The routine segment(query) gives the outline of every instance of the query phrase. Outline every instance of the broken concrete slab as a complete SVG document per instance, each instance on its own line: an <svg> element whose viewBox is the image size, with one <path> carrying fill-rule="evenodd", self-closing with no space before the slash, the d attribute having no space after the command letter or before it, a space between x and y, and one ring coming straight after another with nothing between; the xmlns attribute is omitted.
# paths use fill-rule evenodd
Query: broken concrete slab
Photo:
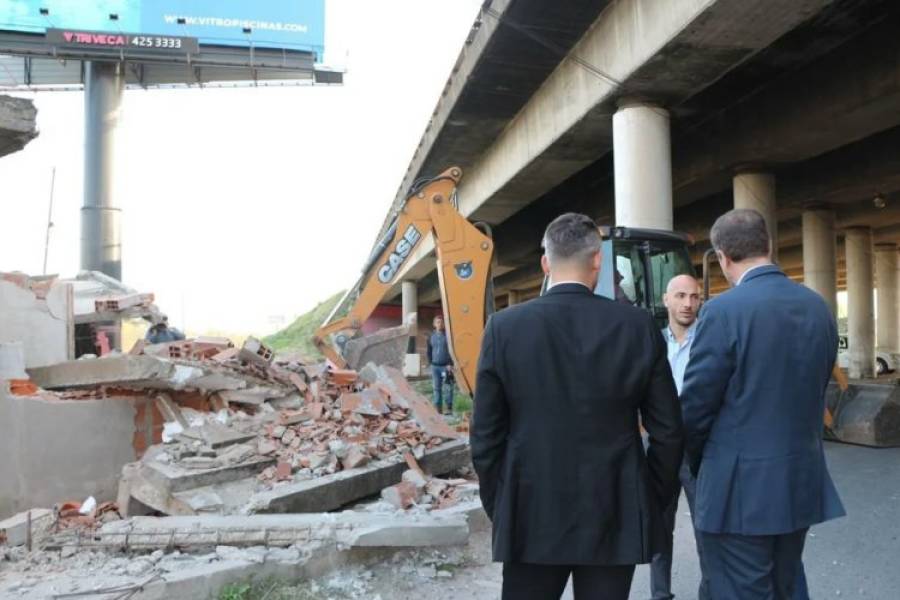
<svg viewBox="0 0 900 600"><path fill-rule="evenodd" d="M352 532L342 540L352 547L388 547L392 548L445 546L466 544L470 532L465 515L449 515L445 517L434 517L430 515L426 518L400 519L392 523L377 523Z"/></svg>
<svg viewBox="0 0 900 600"><path fill-rule="evenodd" d="M407 463L397 456L397 461L390 463L383 461L374 462L359 469L348 470L310 480L286 484L255 494L247 505L246 510L253 513L274 513L283 512L304 513L334 510L365 497L377 495L385 488L398 482L407 468ZM440 475L465 467L471 463L470 449L467 440L456 440L426 451L420 462L423 469L435 475Z"/></svg>
<svg viewBox="0 0 900 600"><path fill-rule="evenodd" d="M127 546L131 549L216 546L289 546L305 542L337 542L348 547L415 547L465 544L468 538L469 529L464 515L437 515L423 514L414 516L347 511L342 513L227 516L207 515L156 517L135 517L105 524L87 540L81 540L82 547L88 547L92 544ZM60 535L47 545L51 549L66 546L72 536Z"/></svg>
<svg viewBox="0 0 900 600"><path fill-rule="evenodd" d="M147 356L133 356L127 355L96 359L88 359L68 361L49 366L33 368L28 370L30 378L39 386L48 390L105 385L121 385L136 384L171 379L175 374L175 364Z"/></svg>
<svg viewBox="0 0 900 600"><path fill-rule="evenodd" d="M49 531L55 522L55 515L52 509L36 508L22 512L0 521L0 544L5 544L9 546L20 546L26 544L30 535L33 542L43 538Z"/></svg>
<svg viewBox="0 0 900 600"><path fill-rule="evenodd" d="M189 427L177 435L178 438L182 438L188 441L200 441L211 448L216 449L226 446L238 444L252 440L256 438L256 434L237 431L214 422L207 422L201 426L193 427Z"/></svg>
<svg viewBox="0 0 900 600"><path fill-rule="evenodd" d="M99 386L103 385L129 388L172 389L180 390L188 388L209 391L241 389L246 386L246 380L194 366L181 365L151 356L118 355L95 359L74 360L28 370L29 376L39 386L48 390Z"/></svg>
<svg viewBox="0 0 900 600"><path fill-rule="evenodd" d="M275 457L261 457L252 458L239 464L230 464L208 469L199 470L195 469L186 469L176 464L166 464L157 462L151 458L141 463L141 469L149 480L163 486L172 493L242 479L246 477L253 477L266 468L275 464Z"/></svg>
<svg viewBox="0 0 900 600"><path fill-rule="evenodd" d="M435 516L465 516L470 533L485 531L489 531L492 526L491 522L483 508L480 499L474 498L457 504L445 509L434 510L431 514Z"/></svg>
<svg viewBox="0 0 900 600"><path fill-rule="evenodd" d="M238 390L228 390L219 392L218 395L226 402L231 403L248 404L258 406L263 404L266 400L282 398L287 394L283 391L268 387L258 387L249 388Z"/></svg>
<svg viewBox="0 0 900 600"><path fill-rule="evenodd" d="M231 464L219 457L221 464L212 468L189 468L176 464L161 463L154 459L154 454L160 454L165 449L153 448L143 462L124 465L119 484L118 503L124 515L142 514L147 507L167 515L190 515L196 512L194 506L205 501L194 499L194 495L206 495L220 493L214 486L255 478L258 473L276 463L275 457L253 457L237 464ZM189 491L196 493L182 494Z"/></svg>

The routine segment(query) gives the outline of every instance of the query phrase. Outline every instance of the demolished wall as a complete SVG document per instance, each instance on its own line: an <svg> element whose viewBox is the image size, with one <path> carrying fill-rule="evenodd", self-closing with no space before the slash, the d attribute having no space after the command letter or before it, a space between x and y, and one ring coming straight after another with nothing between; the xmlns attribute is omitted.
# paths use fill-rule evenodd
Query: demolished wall
<svg viewBox="0 0 900 600"><path fill-rule="evenodd" d="M49 507L64 499L83 499L91 495L101 500L115 500L122 466L136 458L134 446L136 413L135 400L116 398L74 400L56 400L52 396L12 394L6 382L0 382L0 502L0 519L36 506Z"/></svg>
<svg viewBox="0 0 900 600"><path fill-rule="evenodd" d="M72 289L70 285L53 279L33 278L17 273L0 273L0 343L19 342L23 344L26 368L38 367L66 361L74 356L74 327Z"/></svg>

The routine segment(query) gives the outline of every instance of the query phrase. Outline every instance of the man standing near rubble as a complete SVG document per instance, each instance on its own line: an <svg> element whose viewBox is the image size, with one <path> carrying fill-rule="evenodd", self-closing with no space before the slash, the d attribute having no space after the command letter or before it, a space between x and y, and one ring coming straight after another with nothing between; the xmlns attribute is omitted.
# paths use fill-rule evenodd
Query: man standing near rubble
<svg viewBox="0 0 900 600"><path fill-rule="evenodd" d="M734 288L707 303L698 322L681 398L687 440L686 451L692 472L698 474L695 525L700 535L712 597L733 600L786 600L792 598L801 572L801 557L808 527L845 514L826 466L822 439L825 392L836 356L838 340L834 318L821 296L788 278L771 260L771 242L764 218L755 210L735 209L716 219L710 235L721 269Z"/></svg>
<svg viewBox="0 0 900 600"><path fill-rule="evenodd" d="M559 599L571 574L576 599L627 600L636 563L646 563L663 548L665 529L660 516L675 494L683 449L681 414L663 340L651 317L641 309L593 295L601 264L601 240L596 224L586 215L567 213L554 220L544 232L542 266L550 278L547 292L539 298L492 315L485 329L478 369L475 408L470 442L483 505L493 524L493 559L503 563L503 599ZM650 437L645 455L639 431L639 417Z"/></svg>
<svg viewBox="0 0 900 600"><path fill-rule="evenodd" d="M442 317L436 316L433 321L434 330L429 337L427 344L427 360L431 366L433 387L433 400L435 407L439 413L443 413L443 390L446 383L450 387L446 402L447 412L452 415L453 410L453 397L454 393L452 373L452 360Z"/></svg>
<svg viewBox="0 0 900 600"><path fill-rule="evenodd" d="M661 331L666 342L668 358L677 390L680 394L696 328L701 299L699 282L691 275L683 274L673 277L668 284L662 299L668 313L668 325ZM678 503L678 494L663 514L667 534L665 550L654 556L651 565L651 590L652 600L670 600L675 597L671 591L671 576L673 553L674 532ZM696 480L690 472L687 462L683 461L679 474L680 481L684 489L692 515L695 509ZM710 600L709 586L703 567L704 561L699 536L695 534L696 543L701 569L701 580L698 592L698 600Z"/></svg>

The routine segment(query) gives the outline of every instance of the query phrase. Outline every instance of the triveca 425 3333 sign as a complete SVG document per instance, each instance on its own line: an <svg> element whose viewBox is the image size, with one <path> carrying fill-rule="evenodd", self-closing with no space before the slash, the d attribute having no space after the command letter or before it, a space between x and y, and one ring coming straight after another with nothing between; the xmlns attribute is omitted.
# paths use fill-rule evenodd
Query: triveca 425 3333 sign
<svg viewBox="0 0 900 600"><path fill-rule="evenodd" d="M191 37L163 35L130 34L118 32L103 32L57 29L48 29L46 35L47 43L71 48L102 49L118 50L126 52L133 49L148 50L175 53L180 54L197 53L199 49L197 38Z"/></svg>

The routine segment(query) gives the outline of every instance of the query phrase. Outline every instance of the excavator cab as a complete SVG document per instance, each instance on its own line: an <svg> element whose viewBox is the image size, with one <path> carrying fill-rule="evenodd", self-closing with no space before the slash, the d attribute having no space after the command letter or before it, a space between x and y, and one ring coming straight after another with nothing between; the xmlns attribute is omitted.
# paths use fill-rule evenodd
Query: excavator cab
<svg viewBox="0 0 900 600"><path fill-rule="evenodd" d="M681 274L695 274L688 249L692 242L689 236L677 232L621 227L601 227L603 261L595 294L642 308L651 313L661 329L667 325L668 316L662 298L670 279Z"/></svg>
<svg viewBox="0 0 900 600"><path fill-rule="evenodd" d="M634 305L650 312L661 329L667 325L668 315L662 298L670 279L681 274L695 275L688 247L693 244L689 236L676 232L648 229L604 226L600 228L602 239L602 262L600 274L594 293L616 301ZM542 294L546 291L547 282L545 278Z"/></svg>

